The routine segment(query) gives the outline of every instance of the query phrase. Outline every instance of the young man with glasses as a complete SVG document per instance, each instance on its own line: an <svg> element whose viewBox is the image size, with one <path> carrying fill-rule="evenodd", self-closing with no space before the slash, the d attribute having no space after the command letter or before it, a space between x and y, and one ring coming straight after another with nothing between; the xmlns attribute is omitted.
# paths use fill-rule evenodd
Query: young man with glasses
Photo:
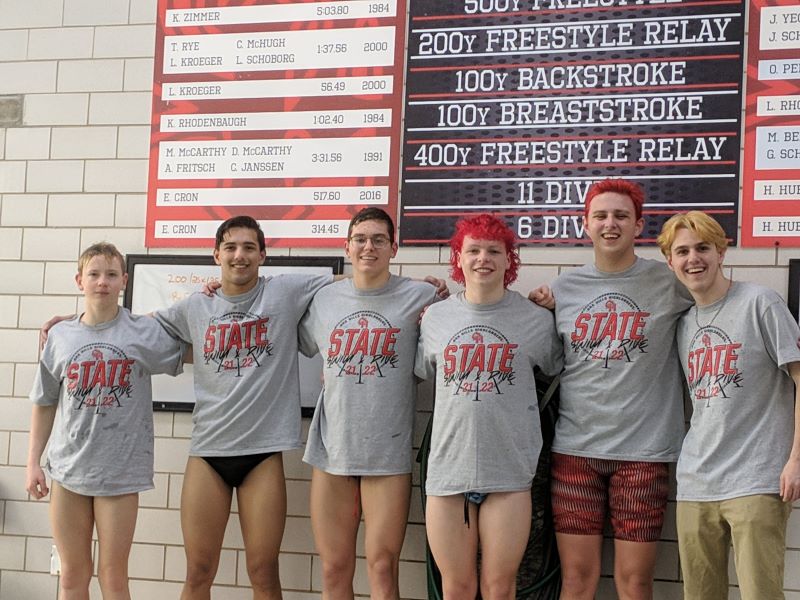
<svg viewBox="0 0 800 600"><path fill-rule="evenodd" d="M418 322L421 311L437 299L434 285L390 274L389 266L397 251L394 225L388 214L379 208L365 208L351 220L344 250L353 267L352 279L342 280L318 291L300 326L300 349L310 357L319 352L324 360L324 384L310 428L304 459L313 469L311 488L311 521L315 540L323 565L323 595L327 598L353 598L353 580L356 563L356 539L362 511L366 526L365 545L371 598L399 599L398 578L399 557L405 534L411 489L412 435L415 406L414 361L418 336Z"/></svg>

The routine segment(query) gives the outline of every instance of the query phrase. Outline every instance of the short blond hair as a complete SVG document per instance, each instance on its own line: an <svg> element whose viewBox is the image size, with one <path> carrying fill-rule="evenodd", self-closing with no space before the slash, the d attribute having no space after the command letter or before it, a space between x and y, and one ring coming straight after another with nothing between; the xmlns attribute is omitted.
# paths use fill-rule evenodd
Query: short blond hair
<svg viewBox="0 0 800 600"><path fill-rule="evenodd" d="M712 217L701 211L690 211L683 213L677 213L664 223L660 234L657 239L658 246L665 257L669 258L678 229L686 229L694 233L702 240L715 246L721 254L728 246L727 236L718 222Z"/></svg>
<svg viewBox="0 0 800 600"><path fill-rule="evenodd" d="M78 260L78 273L81 274L84 268L92 258L99 256L103 256L110 261L114 259L118 259L123 274L126 270L126 263L124 255L117 249L115 245L107 242L98 242L87 247L81 254Z"/></svg>

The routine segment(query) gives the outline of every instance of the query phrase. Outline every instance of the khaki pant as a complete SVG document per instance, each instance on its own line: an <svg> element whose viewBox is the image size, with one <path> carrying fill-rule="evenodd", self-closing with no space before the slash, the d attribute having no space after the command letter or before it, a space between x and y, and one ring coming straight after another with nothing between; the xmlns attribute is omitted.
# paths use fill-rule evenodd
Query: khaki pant
<svg viewBox="0 0 800 600"><path fill-rule="evenodd" d="M684 581L684 600L728 600L728 556L731 543L733 543L736 571L742 600L783 600L784 561L786 525L792 508L791 503L784 502L776 495L753 495L722 501L697 502L681 501L677 502L677 526L680 558Z"/></svg>

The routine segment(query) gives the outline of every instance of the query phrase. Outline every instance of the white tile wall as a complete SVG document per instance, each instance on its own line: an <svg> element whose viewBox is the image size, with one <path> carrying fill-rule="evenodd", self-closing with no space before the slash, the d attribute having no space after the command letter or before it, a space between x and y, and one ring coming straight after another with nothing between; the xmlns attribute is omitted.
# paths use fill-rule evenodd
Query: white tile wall
<svg viewBox="0 0 800 600"><path fill-rule="evenodd" d="M84 162L74 160L41 160L41 161L28 161L26 180L26 190L33 192L78 192L83 191Z"/></svg>
<svg viewBox="0 0 800 600"><path fill-rule="evenodd" d="M0 293L41 293L43 288L43 283L44 265L41 263L34 263L10 261L0 261Z"/></svg>
<svg viewBox="0 0 800 600"><path fill-rule="evenodd" d="M148 57L152 56L155 43L155 25L129 25L113 27L104 27L96 29L94 49L94 56L99 58L104 57Z"/></svg>
<svg viewBox="0 0 800 600"><path fill-rule="evenodd" d="M134 125L147 123L149 119L151 110L151 92L121 92L117 93L93 93L90 104L89 119L90 124Z"/></svg>
<svg viewBox="0 0 800 600"><path fill-rule="evenodd" d="M87 123L88 114L89 94L38 94L25 96L23 123L30 126L41 125L82 125Z"/></svg>
<svg viewBox="0 0 800 600"><path fill-rule="evenodd" d="M131 160L86 160L85 191L92 192L146 192L147 160L129 159Z"/></svg>
<svg viewBox="0 0 800 600"><path fill-rule="evenodd" d="M30 30L28 41L28 53L27 58L31 60L54 59L62 60L87 58L91 57L94 37L94 27L75 27L63 28L54 28L34 29ZM71 63L66 61L61 64L62 68Z"/></svg>
<svg viewBox="0 0 800 600"><path fill-rule="evenodd" d="M154 62L152 58L137 58L135 59L125 59L125 69L123 90L127 91L151 91L154 69Z"/></svg>
<svg viewBox="0 0 800 600"><path fill-rule="evenodd" d="M20 29L16 30L0 30L0 61L13 61L24 60L28 52L29 36L27 30Z"/></svg>
<svg viewBox="0 0 800 600"><path fill-rule="evenodd" d="M82 306L73 280L79 249L103 238L115 242L123 251L144 253L144 235L156 0L0 0L0 94L24 94L23 126L0 131L0 435L0 598L56 600L57 577L48 574L51 540L46 503L30 501L22 489L31 408L27 397L36 367L38 326L51 315L75 312ZM131 558L132 593L135 600L178 597L185 567L179 521L180 492L192 424L189 413L156 413L156 488L141 495L139 520ZM285 454L289 512L280 563L287 600L319 599L321 563L316 559L308 514L310 468L301 462L300 451ZM732 250L726 260L735 278L757 281L786 295L788 258L800 258L800 249ZM521 253L524 265L515 288L523 293L573 266L591 260L591 249L524 248ZM415 487L401 568L403 598L425 598L424 529L418 491ZM250 599L237 514L233 514L227 529L214 597L226 600ZM671 503L657 565L656 599L663 600L682 598ZM430 274L447 277L448 248L402 248L395 259L395 271L415 278ZM800 600L800 516L790 520L786 570L787 599ZM355 586L360 595L368 592L361 531ZM310 255L331 254L331 250L283 249L275 254ZM610 577L604 576L599 599L616 598ZM422 397L420 407L430 411L430 397ZM427 422L429 413L417 415L418 426ZM641 254L658 257L657 250L643 249ZM96 581L92 587L92 598L100 599ZM610 554L603 563L606 574L611 568ZM197 253L203 251L175 249L170 253Z"/></svg>
<svg viewBox="0 0 800 600"><path fill-rule="evenodd" d="M5 139L5 158L9 160L46 159L50 157L50 128L46 127L19 127L7 129Z"/></svg>
<svg viewBox="0 0 800 600"><path fill-rule="evenodd" d="M129 0L64 0L64 15L63 22L64 26L83 25L111 25L124 24L128 23Z"/></svg>
<svg viewBox="0 0 800 600"><path fill-rule="evenodd" d="M58 92L106 92L122 90L123 82L124 61L120 59L105 59L103 60L84 60L62 61L58 75L57 88Z"/></svg>
<svg viewBox="0 0 800 600"><path fill-rule="evenodd" d="M38 28L45 27L58 27L62 26L63 8L63 0L31 0L23 3L16 0L0 0L0 14L4 15L0 23L0 29Z"/></svg>
<svg viewBox="0 0 800 600"><path fill-rule="evenodd" d="M46 93L55 91L57 65L55 61L29 62L0 63L0 94L37 93Z"/></svg>
<svg viewBox="0 0 800 600"><path fill-rule="evenodd" d="M46 224L47 202L47 194L4 194L1 199L2 205L0 212L0 226L42 226Z"/></svg>
<svg viewBox="0 0 800 600"><path fill-rule="evenodd" d="M114 225L115 205L115 195L110 194L51 194L49 198L47 223L51 227L110 227Z"/></svg>
<svg viewBox="0 0 800 600"><path fill-rule="evenodd" d="M22 260L54 260L75 261L80 252L79 242L80 238L80 230L76 228L63 228L50 227L46 228L32 228L26 230L22 248Z"/></svg>
<svg viewBox="0 0 800 600"><path fill-rule="evenodd" d="M25 176L27 164L23 161L6 161L0 162L0 193L9 192L21 192L25 191Z"/></svg>

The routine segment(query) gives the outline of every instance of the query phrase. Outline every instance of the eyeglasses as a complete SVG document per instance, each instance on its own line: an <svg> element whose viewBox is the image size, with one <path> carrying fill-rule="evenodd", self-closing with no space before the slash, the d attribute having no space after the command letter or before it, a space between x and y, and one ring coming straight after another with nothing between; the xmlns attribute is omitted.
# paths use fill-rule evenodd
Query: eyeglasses
<svg viewBox="0 0 800 600"><path fill-rule="evenodd" d="M349 241L355 245L355 246L362 247L366 246L367 241L371 241L374 248L378 249L382 249L388 246L392 242L387 236L383 235L368 236L360 235L355 235L349 238Z"/></svg>

